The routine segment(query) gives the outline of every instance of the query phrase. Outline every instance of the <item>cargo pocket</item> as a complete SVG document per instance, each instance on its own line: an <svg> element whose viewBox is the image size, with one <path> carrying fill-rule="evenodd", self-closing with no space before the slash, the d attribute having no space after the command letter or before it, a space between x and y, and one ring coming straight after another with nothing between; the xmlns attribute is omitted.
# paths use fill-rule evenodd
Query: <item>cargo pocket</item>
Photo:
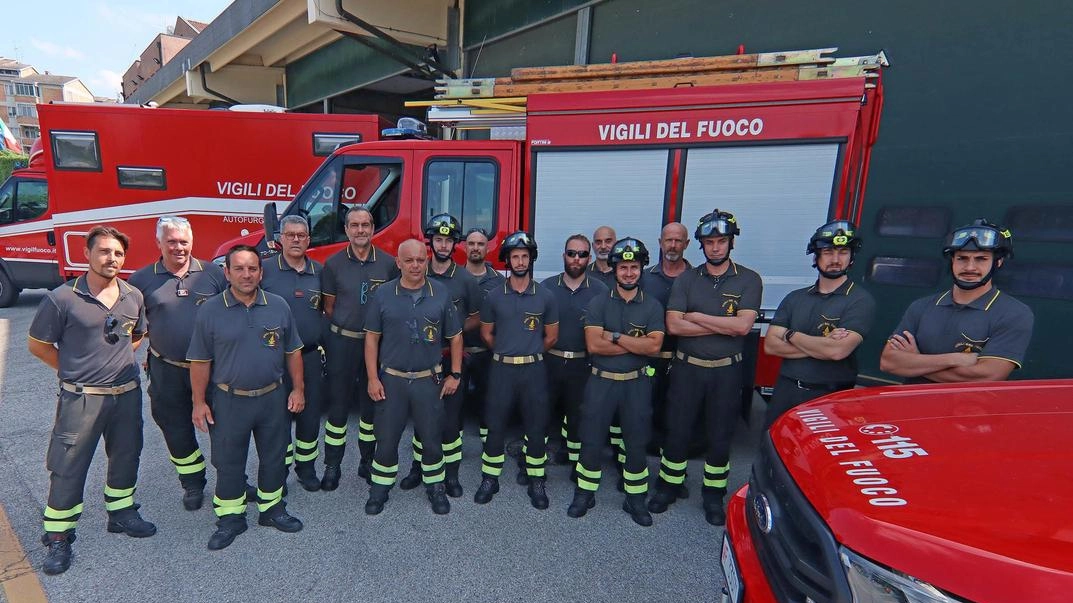
<svg viewBox="0 0 1073 603"><path fill-rule="evenodd" d="M63 469L71 467L71 463L67 462L67 459L78 442L79 433L75 432L62 432L53 430L46 456L46 467L48 471L61 475L63 475Z"/></svg>

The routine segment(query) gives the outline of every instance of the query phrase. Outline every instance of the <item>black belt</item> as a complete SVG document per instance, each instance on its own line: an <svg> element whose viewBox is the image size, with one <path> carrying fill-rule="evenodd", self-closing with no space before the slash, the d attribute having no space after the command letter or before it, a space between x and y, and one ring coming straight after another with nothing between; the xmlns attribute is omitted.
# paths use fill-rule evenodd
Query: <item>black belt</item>
<svg viewBox="0 0 1073 603"><path fill-rule="evenodd" d="M151 346L149 350L151 354L166 363L180 368L189 369L190 367L190 362L181 361L177 361L169 359L163 356L153 348Z"/></svg>
<svg viewBox="0 0 1073 603"><path fill-rule="evenodd" d="M855 388L856 382L818 383L805 382L795 379L783 377L797 386L799 389L825 391L836 391Z"/></svg>
<svg viewBox="0 0 1073 603"><path fill-rule="evenodd" d="M320 344L316 344L312 345L306 345L301 348L301 353L305 354L310 352L319 351Z"/></svg>

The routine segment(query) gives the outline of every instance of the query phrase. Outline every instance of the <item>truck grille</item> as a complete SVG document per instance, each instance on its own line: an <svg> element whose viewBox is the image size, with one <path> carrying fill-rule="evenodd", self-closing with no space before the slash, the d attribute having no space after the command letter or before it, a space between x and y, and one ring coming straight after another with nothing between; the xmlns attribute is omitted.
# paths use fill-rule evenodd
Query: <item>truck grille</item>
<svg viewBox="0 0 1073 603"><path fill-rule="evenodd" d="M775 451L770 438L764 437L759 456L753 466L748 497L746 517L762 565L777 599L787 603L850 603L852 598L838 555L838 546L828 528L797 487ZM772 527L768 535L761 532L754 502L761 493L765 496L771 509Z"/></svg>

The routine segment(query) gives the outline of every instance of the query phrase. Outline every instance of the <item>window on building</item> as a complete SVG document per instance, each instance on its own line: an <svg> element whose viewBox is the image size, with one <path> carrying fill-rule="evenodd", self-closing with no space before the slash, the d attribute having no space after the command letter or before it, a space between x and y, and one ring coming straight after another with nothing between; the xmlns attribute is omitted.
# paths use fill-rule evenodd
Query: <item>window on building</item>
<svg viewBox="0 0 1073 603"><path fill-rule="evenodd" d="M1006 213L1004 225L1012 231L1015 244L1019 241L1064 242L1073 242L1073 205L1062 205L1014 206Z"/></svg>
<svg viewBox="0 0 1073 603"><path fill-rule="evenodd" d="M911 258L887 256L876 256L870 260L868 271L868 280L877 284L931 288L937 285L943 272L944 264L940 258Z"/></svg>
<svg viewBox="0 0 1073 603"><path fill-rule="evenodd" d="M36 118L38 117L36 108L33 104L18 103L15 109L18 116L23 117Z"/></svg>
<svg viewBox="0 0 1073 603"><path fill-rule="evenodd" d="M22 126L21 129L23 138L28 138L32 139L38 137L40 133L40 129L38 127L28 126Z"/></svg>
<svg viewBox="0 0 1073 603"><path fill-rule="evenodd" d="M14 85L14 94L20 96L31 96L35 97L39 96L39 92L38 88L35 84L25 83L20 83L16 82Z"/></svg>
<svg viewBox="0 0 1073 603"><path fill-rule="evenodd" d="M495 212L498 188L498 165L491 159L476 159L462 161L431 160L426 167L422 227L433 215L448 213L461 221L461 230L465 232L473 228L482 228L487 232L495 232Z"/></svg>
<svg viewBox="0 0 1073 603"><path fill-rule="evenodd" d="M11 117L16 117L17 115L17 107L13 106L9 106L11 107L8 107L8 116Z"/></svg>
<svg viewBox="0 0 1073 603"><path fill-rule="evenodd" d="M901 207L885 207L879 211L876 229L879 236L898 237L941 238L949 232L950 216L950 209L941 207Z"/></svg>

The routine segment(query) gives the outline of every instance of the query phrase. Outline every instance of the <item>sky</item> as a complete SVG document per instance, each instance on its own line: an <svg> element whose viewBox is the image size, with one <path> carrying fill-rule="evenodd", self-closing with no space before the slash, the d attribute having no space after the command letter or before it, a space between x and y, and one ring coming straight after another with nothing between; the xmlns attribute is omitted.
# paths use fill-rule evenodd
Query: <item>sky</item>
<svg viewBox="0 0 1073 603"><path fill-rule="evenodd" d="M114 98L119 93L122 75L157 35L175 22L177 16L209 23L230 4L232 0L4 0L0 13L6 26L0 40L0 56L12 58L35 67L39 73L78 77L94 95Z"/></svg>

